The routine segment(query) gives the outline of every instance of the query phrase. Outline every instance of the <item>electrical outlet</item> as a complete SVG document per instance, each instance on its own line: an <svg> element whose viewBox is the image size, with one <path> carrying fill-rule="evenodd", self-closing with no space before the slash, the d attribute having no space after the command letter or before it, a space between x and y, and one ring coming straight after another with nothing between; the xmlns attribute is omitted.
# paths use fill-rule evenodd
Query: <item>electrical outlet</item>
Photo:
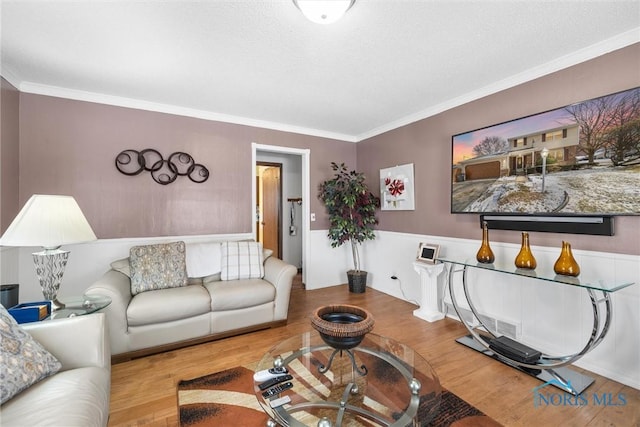
<svg viewBox="0 0 640 427"><path fill-rule="evenodd" d="M316 221L316 215L315 213L311 213L310 215L310 219L312 222Z"/></svg>

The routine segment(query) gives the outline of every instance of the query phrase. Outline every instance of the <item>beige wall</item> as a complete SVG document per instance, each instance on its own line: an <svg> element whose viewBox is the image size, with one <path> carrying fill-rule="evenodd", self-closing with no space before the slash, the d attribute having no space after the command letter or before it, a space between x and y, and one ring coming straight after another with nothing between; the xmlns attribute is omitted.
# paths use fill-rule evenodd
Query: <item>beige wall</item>
<svg viewBox="0 0 640 427"><path fill-rule="evenodd" d="M310 227L315 230L328 229L326 214L316 196L318 184L332 175L328 164L333 161L356 165L368 176L373 191L377 191L379 169L406 163L415 163L416 193L416 211L380 212L380 229L408 233L479 239L478 215L450 214L450 187L451 135L528 115L640 85L640 43L629 47L400 128L356 144L290 133L124 108L22 93L19 100L20 143L19 166L19 204L14 202L17 183L5 191L6 175L18 173L15 144L5 159L5 117L15 117L16 91L9 86L10 109L8 115L3 101L2 224L7 226L20 206L34 193L74 194L99 238L142 237L251 232L251 142L310 149L310 209L318 219ZM114 158L121 150L154 148L166 156L174 151L185 151L210 169L208 182L196 184L183 177L168 186L157 185L146 173L133 177L122 175L114 166ZM557 246L563 238L570 240L575 248L640 255L640 217L616 217L616 236L608 237L532 233L532 244ZM494 241L520 243L519 233L495 230L491 234ZM8 133L18 136L14 125Z"/></svg>
<svg viewBox="0 0 640 427"><path fill-rule="evenodd" d="M576 102L640 86L640 44L636 44L592 60L461 106L359 143L357 147L358 168L366 174L373 191L379 191L379 169L414 162L416 211L380 212L380 230L464 238L481 238L478 214L450 214L451 142L452 135L564 106ZM573 248L640 255L640 215L615 218L615 237L573 235L550 233L531 233L532 245L559 246L564 238L572 243ZM491 238L496 241L520 243L520 232L491 230Z"/></svg>
<svg viewBox="0 0 640 427"><path fill-rule="evenodd" d="M284 132L71 100L23 93L20 97L20 206L33 194L69 194L75 197L99 238L143 237L251 232L253 220L251 202L251 143L311 149L311 210L317 212L325 211L314 195L319 182L331 175L330 162L336 160L355 165L356 144ZM124 149L141 149L154 148L166 157L175 151L185 151L210 170L210 177L205 183L197 184L181 176L173 183L165 186L155 183L147 171L135 176L122 175L114 165L116 155ZM311 224L313 228L327 228L325 218L319 214L319 221Z"/></svg>
<svg viewBox="0 0 640 427"><path fill-rule="evenodd" d="M0 190L1 194L0 201L0 235L5 231L19 211L19 187L18 183L19 167L19 91L4 79L1 79L0 108L1 125L0 132Z"/></svg>

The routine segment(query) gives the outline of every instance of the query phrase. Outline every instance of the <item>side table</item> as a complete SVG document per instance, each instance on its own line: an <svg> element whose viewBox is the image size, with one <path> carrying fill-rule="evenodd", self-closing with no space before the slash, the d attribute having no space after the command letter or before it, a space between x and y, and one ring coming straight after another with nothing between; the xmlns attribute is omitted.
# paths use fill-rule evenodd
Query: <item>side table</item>
<svg viewBox="0 0 640 427"><path fill-rule="evenodd" d="M79 296L61 299L65 306L64 308L52 312L52 314L44 320L66 318L91 314L100 310L108 306L112 301L110 297L101 295L82 295L84 296Z"/></svg>
<svg viewBox="0 0 640 427"><path fill-rule="evenodd" d="M433 264L428 264L421 262L413 261L414 270L420 275L421 289L420 308L412 312L415 316L427 321L432 322L443 319L444 315L439 306L440 302L443 298L443 291L439 285L438 278L444 270L445 265L441 263Z"/></svg>

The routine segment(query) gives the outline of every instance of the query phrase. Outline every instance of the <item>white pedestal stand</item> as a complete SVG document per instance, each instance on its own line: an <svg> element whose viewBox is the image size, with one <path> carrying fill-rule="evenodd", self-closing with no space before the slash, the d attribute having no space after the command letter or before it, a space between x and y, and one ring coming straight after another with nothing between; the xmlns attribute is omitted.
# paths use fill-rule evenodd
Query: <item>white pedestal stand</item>
<svg viewBox="0 0 640 427"><path fill-rule="evenodd" d="M433 322L444 318L444 314L440 311L438 306L439 296L438 276L444 271L444 263L431 264L420 262L413 262L414 270L420 275L421 289L420 308L413 312L414 316L418 317L429 322Z"/></svg>

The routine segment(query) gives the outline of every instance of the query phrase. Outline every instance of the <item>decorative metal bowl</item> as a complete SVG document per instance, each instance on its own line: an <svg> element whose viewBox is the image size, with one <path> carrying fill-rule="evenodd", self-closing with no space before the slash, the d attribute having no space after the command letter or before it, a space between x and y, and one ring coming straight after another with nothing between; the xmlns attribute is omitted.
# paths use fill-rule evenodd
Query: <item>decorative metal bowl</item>
<svg viewBox="0 0 640 427"><path fill-rule="evenodd" d="M313 328L317 330L326 344L335 349L343 350L350 349L359 345L363 340L365 335L373 329L374 323L374 319L370 312L357 306L339 304L341 305L333 305L321 306L314 311L311 317L311 321Z"/></svg>

